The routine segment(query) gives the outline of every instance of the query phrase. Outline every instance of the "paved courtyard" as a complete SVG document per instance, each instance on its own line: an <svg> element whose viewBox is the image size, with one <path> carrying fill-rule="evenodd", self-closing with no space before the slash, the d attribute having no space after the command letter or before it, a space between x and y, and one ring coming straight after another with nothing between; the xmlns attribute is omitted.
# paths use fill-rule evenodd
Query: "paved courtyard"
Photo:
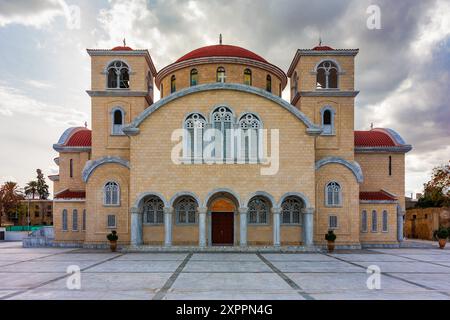
<svg viewBox="0 0 450 320"><path fill-rule="evenodd" d="M281 299L450 299L450 250L405 248L399 249L379 249L338 252L334 254L310 253L287 254L275 253L126 253L112 253L105 251L78 249L40 248L22 248L20 243L0 243L0 299ZM382 272L380 290L368 290L366 283L369 276L365 269L371 265L377 265ZM80 266L81 274L81 290L71 290L67 288L68 279L72 279L66 268L72 265Z"/></svg>

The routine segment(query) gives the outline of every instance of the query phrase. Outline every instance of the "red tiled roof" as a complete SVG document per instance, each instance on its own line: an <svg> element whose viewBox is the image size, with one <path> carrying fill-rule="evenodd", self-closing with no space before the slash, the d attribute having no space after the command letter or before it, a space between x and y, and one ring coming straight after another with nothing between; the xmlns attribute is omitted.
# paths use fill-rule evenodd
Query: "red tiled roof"
<svg viewBox="0 0 450 320"><path fill-rule="evenodd" d="M235 57L245 58L255 60L266 63L268 63L265 59L258 55L248 50L241 47L230 45L213 45L209 46L206 46L192 51L183 56L176 61L177 63L180 62L192 59L208 57L220 56Z"/></svg>
<svg viewBox="0 0 450 320"><path fill-rule="evenodd" d="M118 46L116 47L115 47L111 50L114 51L133 51L133 49L127 46Z"/></svg>
<svg viewBox="0 0 450 320"><path fill-rule="evenodd" d="M354 131L354 143L356 147L392 147L397 145L390 136L386 132L380 131L370 130L372 131Z"/></svg>
<svg viewBox="0 0 450 320"><path fill-rule="evenodd" d="M69 139L65 145L65 146L76 147L82 147L91 146L91 131L87 129L84 130L76 131Z"/></svg>
<svg viewBox="0 0 450 320"><path fill-rule="evenodd" d="M54 198L57 199L85 199L86 195L86 192L84 191L76 191L66 190L57 194Z"/></svg>
<svg viewBox="0 0 450 320"><path fill-rule="evenodd" d="M398 199L395 197L381 190L380 191L374 192L360 192L360 200L373 201L394 201Z"/></svg>
<svg viewBox="0 0 450 320"><path fill-rule="evenodd" d="M334 50L334 49L328 46L317 46L315 47L311 50L320 51L327 51Z"/></svg>

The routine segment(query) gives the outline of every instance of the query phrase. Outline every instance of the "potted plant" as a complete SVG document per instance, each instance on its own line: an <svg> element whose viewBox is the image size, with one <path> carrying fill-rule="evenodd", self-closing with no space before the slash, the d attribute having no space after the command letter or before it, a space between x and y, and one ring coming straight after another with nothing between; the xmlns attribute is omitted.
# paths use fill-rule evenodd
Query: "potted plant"
<svg viewBox="0 0 450 320"><path fill-rule="evenodd" d="M325 240L327 240L328 244L327 242L328 252L330 252L330 253L334 251L335 245L336 235L335 235L333 230L329 230L327 234L325 234Z"/></svg>
<svg viewBox="0 0 450 320"><path fill-rule="evenodd" d="M117 248L117 244L118 236L116 231L114 230L109 234L108 233L107 238L110 242L110 247L112 252L115 252Z"/></svg>
<svg viewBox="0 0 450 320"><path fill-rule="evenodd" d="M439 247L440 249L444 249L445 245L446 245L446 241L449 235L449 233L447 229L442 227L437 230L436 236L437 236L439 243Z"/></svg>

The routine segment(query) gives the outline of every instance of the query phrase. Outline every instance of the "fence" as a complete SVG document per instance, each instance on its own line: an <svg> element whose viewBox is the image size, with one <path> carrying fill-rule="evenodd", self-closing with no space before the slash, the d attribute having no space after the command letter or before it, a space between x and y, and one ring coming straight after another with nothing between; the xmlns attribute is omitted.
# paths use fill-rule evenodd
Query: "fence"
<svg viewBox="0 0 450 320"><path fill-rule="evenodd" d="M44 226L7 226L6 229L6 231L20 232L27 231L27 232L32 231L38 230Z"/></svg>

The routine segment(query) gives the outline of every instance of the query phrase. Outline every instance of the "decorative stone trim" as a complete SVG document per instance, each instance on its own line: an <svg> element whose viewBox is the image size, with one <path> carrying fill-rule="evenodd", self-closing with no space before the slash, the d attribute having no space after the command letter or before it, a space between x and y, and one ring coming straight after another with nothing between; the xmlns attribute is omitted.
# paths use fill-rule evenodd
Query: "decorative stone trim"
<svg viewBox="0 0 450 320"><path fill-rule="evenodd" d="M356 97L359 93L359 91L340 91L337 89L319 89L321 90L313 91L302 91L300 92L300 96L307 97Z"/></svg>
<svg viewBox="0 0 450 320"><path fill-rule="evenodd" d="M57 144L54 144L53 147L54 150L58 152L89 152L91 151L91 147L84 147L86 146L80 147L69 147L61 146Z"/></svg>
<svg viewBox="0 0 450 320"><path fill-rule="evenodd" d="M105 164L116 164L121 165L129 169L130 169L130 166L129 161L127 161L118 157L113 157L107 156L109 157L105 157L94 160L91 160L87 162L82 172L82 177L84 182L87 183L92 172L98 167Z"/></svg>
<svg viewBox="0 0 450 320"><path fill-rule="evenodd" d="M280 199L277 205L278 208L281 208L283 202L287 197L294 196L298 197L304 201L305 207L310 207L310 202L308 198L302 193L298 192L287 192L289 193L285 193Z"/></svg>
<svg viewBox="0 0 450 320"><path fill-rule="evenodd" d="M189 196L193 198L197 203L198 206L202 205L200 200L196 194L188 191L181 191L183 192L178 192L173 196L172 197L169 202L169 206L172 207L174 206L176 200L181 197L185 196Z"/></svg>
<svg viewBox="0 0 450 320"><path fill-rule="evenodd" d="M353 161L351 162L341 158L337 157L326 157L316 162L315 167L315 171L319 170L322 166L329 164L334 163L340 164L346 167L350 170L351 170L354 175L356 178L358 183L362 183L363 181L363 174L362 170L360 166L357 162Z"/></svg>
<svg viewBox="0 0 450 320"><path fill-rule="evenodd" d="M212 196L213 197L215 194L220 193L227 193L233 196L238 203L238 208L240 208L242 207L242 203L240 199L239 195L232 190L227 188L220 188L212 190L208 193L205 199L202 207L208 208L208 203Z"/></svg>
<svg viewBox="0 0 450 320"><path fill-rule="evenodd" d="M249 196L245 202L248 208L248 205L251 199L258 196L263 197L270 201L271 206L272 208L276 207L277 204L274 197L270 194L264 191L257 191L253 193L249 195Z"/></svg>
<svg viewBox="0 0 450 320"><path fill-rule="evenodd" d="M55 175L50 175L48 176L49 180L53 181L56 182L54 181L59 181L60 179L60 178L59 174Z"/></svg>
<svg viewBox="0 0 450 320"><path fill-rule="evenodd" d="M360 204L393 204L398 203L398 200L360 200Z"/></svg>
<svg viewBox="0 0 450 320"><path fill-rule="evenodd" d="M217 90L232 90L254 94L263 97L276 103L290 112L306 125L306 132L310 135L316 136L322 134L322 128L313 123L306 115L297 108L293 106L286 101L273 94L261 89L250 86L240 84L224 83L213 83L211 84L204 84L186 88L169 95L155 103L146 109L137 117L133 120L131 124L123 128L123 132L129 135L135 135L139 133L139 127L144 120L157 110L170 102L193 93Z"/></svg>
<svg viewBox="0 0 450 320"><path fill-rule="evenodd" d="M148 191L149 192L144 192L139 194L134 203L134 207L139 208L142 201L145 197L150 196L154 196L159 197L162 201L164 205L164 210L167 209L171 208L172 210L174 209L170 207L169 204L166 199L162 194L158 192ZM166 213L165 210L164 213Z"/></svg>
<svg viewBox="0 0 450 320"><path fill-rule="evenodd" d="M118 89L114 90L111 89L103 91L97 90L98 91L86 90L87 94L91 97L146 97L150 94L149 93L145 91L131 91L128 89Z"/></svg>

